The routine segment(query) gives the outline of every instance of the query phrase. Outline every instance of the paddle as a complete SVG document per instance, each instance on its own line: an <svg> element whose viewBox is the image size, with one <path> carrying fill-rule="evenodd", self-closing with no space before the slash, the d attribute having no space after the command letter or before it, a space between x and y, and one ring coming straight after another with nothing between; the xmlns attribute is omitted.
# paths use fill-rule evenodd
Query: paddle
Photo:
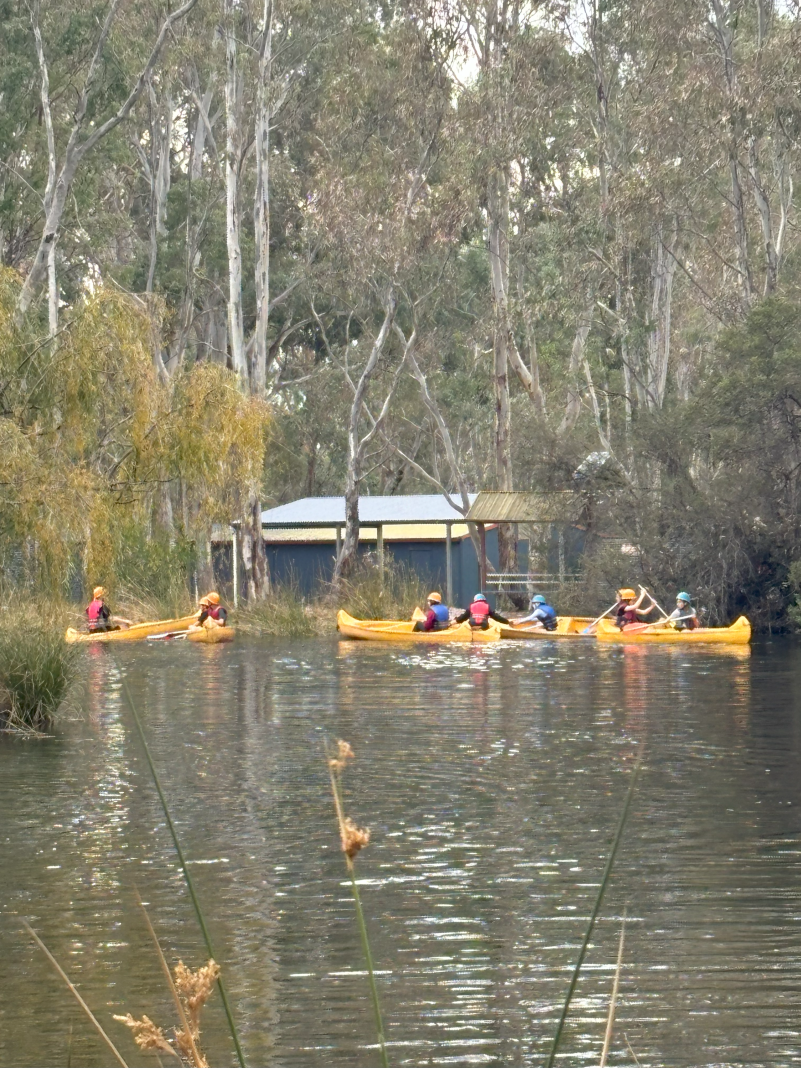
<svg viewBox="0 0 801 1068"><path fill-rule="evenodd" d="M425 620L425 614L419 607L415 607L412 614L411 619L412 622L419 622Z"/></svg>
<svg viewBox="0 0 801 1068"><path fill-rule="evenodd" d="M582 630L581 634L587 634L604 618L617 607L617 601L606 610L603 614L593 621Z"/></svg>
<svg viewBox="0 0 801 1068"><path fill-rule="evenodd" d="M643 592L647 594L651 601L653 606L657 608L661 612L663 616L663 621L656 621L658 622L662 622L665 620L670 618L663 608L657 603L652 595L644 587L640 586L638 588ZM648 625L654 625L652 624L645 624Z"/></svg>
<svg viewBox="0 0 801 1068"><path fill-rule="evenodd" d="M175 631L162 634L149 636L145 639L148 641L158 641L172 639L186 639L188 631Z"/></svg>

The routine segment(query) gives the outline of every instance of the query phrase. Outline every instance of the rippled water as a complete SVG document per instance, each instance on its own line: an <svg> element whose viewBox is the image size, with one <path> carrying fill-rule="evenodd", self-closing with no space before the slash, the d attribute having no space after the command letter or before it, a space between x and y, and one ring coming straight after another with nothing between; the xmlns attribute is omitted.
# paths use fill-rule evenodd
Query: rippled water
<svg viewBox="0 0 801 1068"><path fill-rule="evenodd" d="M543 1065L635 761L645 754L631 815L564 1036L559 1064L598 1064L623 912L628 916L617 1025L610 1064L676 1065L791 1065L801 1061L801 650L778 642L742 652L549 642L432 648L310 641L302 643L97 648L86 651L86 691L77 717L49 741L0 741L2 819L0 897L0 1066L107 1065L109 1056L19 922L29 918L133 1065L155 1064L111 1017L129 1011L171 1024L171 1005L134 893L140 891L169 959L199 964L205 953L121 687L124 676L136 698L227 977L250 1066L374 1066L378 1059L361 951L339 846L322 749L324 739L347 738L359 758L346 777L346 810L373 835L357 864L394 1065ZM234 1062L217 996L207 1010L204 1041L214 1066Z"/></svg>

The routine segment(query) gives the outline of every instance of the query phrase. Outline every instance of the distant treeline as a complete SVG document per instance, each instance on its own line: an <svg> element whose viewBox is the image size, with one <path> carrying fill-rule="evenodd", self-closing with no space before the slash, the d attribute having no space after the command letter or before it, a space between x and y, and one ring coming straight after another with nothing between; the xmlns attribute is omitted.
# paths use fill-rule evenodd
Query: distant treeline
<svg viewBox="0 0 801 1068"><path fill-rule="evenodd" d="M249 596L262 597L270 584L258 530L261 506L305 494L346 493L349 520L337 574L352 567L359 494L447 490L459 504L472 489L582 488L594 528L637 546L641 571L662 587L690 588L719 620L745 610L758 624L785 625L801 584L801 351L801 232L796 211L801 128L801 17L796 7L755 0L464 3L188 0L182 5L34 1L0 7L0 250L5 270L0 281L0 563L39 587L114 580L117 574L162 576L192 555L192 570L209 569L211 524L240 517ZM501 566L515 567L512 527L501 531Z"/></svg>

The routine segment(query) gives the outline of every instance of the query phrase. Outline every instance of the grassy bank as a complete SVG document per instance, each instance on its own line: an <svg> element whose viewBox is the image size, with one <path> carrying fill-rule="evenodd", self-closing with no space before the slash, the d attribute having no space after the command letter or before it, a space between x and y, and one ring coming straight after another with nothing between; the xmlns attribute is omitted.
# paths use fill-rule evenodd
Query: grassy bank
<svg viewBox="0 0 801 1068"><path fill-rule="evenodd" d="M296 584L276 585L269 597L260 602L243 604L231 619L240 630L259 636L302 637L330 635L336 632L336 612L341 608L358 618L369 619L408 619L415 607L424 605L429 586L408 568L392 565L385 568L383 579L376 567L364 566L357 570L337 588L325 586L312 598L304 597Z"/></svg>
<svg viewBox="0 0 801 1068"><path fill-rule="evenodd" d="M46 730L52 723L76 675L80 650L64 642L64 630L70 617L69 609L29 606L22 610L4 608L0 613L0 726L5 730L25 732Z"/></svg>

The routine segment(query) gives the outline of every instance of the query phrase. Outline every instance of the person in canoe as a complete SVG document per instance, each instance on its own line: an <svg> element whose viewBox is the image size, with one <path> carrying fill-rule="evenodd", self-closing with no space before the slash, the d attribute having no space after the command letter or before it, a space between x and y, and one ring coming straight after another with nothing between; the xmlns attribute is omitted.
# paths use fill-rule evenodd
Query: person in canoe
<svg viewBox="0 0 801 1068"><path fill-rule="evenodd" d="M517 625L530 623L547 631L554 631L557 627L557 614L554 608L548 604L545 597L540 594L532 596L530 603L531 611L529 615L517 621Z"/></svg>
<svg viewBox="0 0 801 1068"><path fill-rule="evenodd" d="M650 613L655 606L652 599L645 589L641 588L641 592L638 598L633 588L621 588L618 592L618 601L615 607L614 621L618 627L622 629L628 625L639 622ZM647 597L649 603L647 607L643 607L643 603Z"/></svg>
<svg viewBox="0 0 801 1068"><path fill-rule="evenodd" d="M189 630L197 630L202 628L209 629L216 627L225 627L227 619L227 611L221 603L219 593L211 592L202 598L199 603L200 609L197 622L190 626Z"/></svg>
<svg viewBox="0 0 801 1068"><path fill-rule="evenodd" d="M414 631L428 631L441 630L446 628L450 625L449 611L448 607L442 603L441 595L435 591L428 595L426 603L426 614L424 620L415 622Z"/></svg>
<svg viewBox="0 0 801 1068"><path fill-rule="evenodd" d="M94 587L92 600L85 610L87 618L87 628L90 633L97 633L128 628L132 624L129 620L112 615L110 610L105 601L105 590L103 586Z"/></svg>
<svg viewBox="0 0 801 1068"><path fill-rule="evenodd" d="M477 593L468 609L456 617L454 622L458 624L469 621L471 627L482 629L488 629L490 619L508 625L510 621L498 613L492 610L484 594Z"/></svg>
<svg viewBox="0 0 801 1068"><path fill-rule="evenodd" d="M668 618L669 622L678 630L693 630L699 626L696 610L692 607L690 594L686 592L678 592L676 600L676 609L672 612Z"/></svg>

